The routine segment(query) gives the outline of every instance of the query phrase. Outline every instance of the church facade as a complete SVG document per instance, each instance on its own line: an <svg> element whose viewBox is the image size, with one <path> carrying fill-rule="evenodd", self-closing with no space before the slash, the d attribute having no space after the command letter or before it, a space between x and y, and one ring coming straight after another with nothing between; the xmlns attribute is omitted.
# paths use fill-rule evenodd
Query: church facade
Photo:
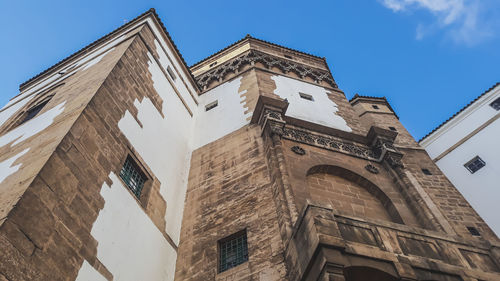
<svg viewBox="0 0 500 281"><path fill-rule="evenodd" d="M360 96L347 100L333 78L325 59L248 36L188 68L155 11L151 10L20 85L20 92L0 112L0 280L66 280L91 281L121 280L312 280L356 281L415 280L462 281L500 280L500 240L441 172L425 151L406 130L385 98Z"/></svg>

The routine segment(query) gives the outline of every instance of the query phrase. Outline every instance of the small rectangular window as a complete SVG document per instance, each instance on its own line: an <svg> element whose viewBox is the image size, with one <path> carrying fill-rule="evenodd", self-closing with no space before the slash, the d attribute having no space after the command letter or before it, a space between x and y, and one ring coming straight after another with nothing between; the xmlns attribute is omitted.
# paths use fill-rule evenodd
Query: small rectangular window
<svg viewBox="0 0 500 281"><path fill-rule="evenodd" d="M19 124L25 123L35 117L45 106L49 101L50 100L47 100L27 110L26 114L22 121Z"/></svg>
<svg viewBox="0 0 500 281"><path fill-rule="evenodd" d="M472 174L476 172L480 169L485 166L485 162L478 156L477 156L463 165L472 173Z"/></svg>
<svg viewBox="0 0 500 281"><path fill-rule="evenodd" d="M393 131L397 131L398 130L394 127L389 127L389 129Z"/></svg>
<svg viewBox="0 0 500 281"><path fill-rule="evenodd" d="M209 65L209 67L213 67L213 66L217 65L217 61L214 62Z"/></svg>
<svg viewBox="0 0 500 281"><path fill-rule="evenodd" d="M208 111L218 106L218 100L215 101L210 103L205 106L205 110Z"/></svg>
<svg viewBox="0 0 500 281"><path fill-rule="evenodd" d="M499 109L500 111L500 97L496 99L491 103L490 104L491 107L498 111Z"/></svg>
<svg viewBox="0 0 500 281"><path fill-rule="evenodd" d="M372 108L375 109L379 109L379 106L377 105L372 105Z"/></svg>
<svg viewBox="0 0 500 281"><path fill-rule="evenodd" d="M246 229L223 239L218 242L219 246L219 273L223 272L229 269L248 261L248 250Z"/></svg>
<svg viewBox="0 0 500 281"><path fill-rule="evenodd" d="M300 97L307 100L311 101L315 101L314 100L312 95L299 92Z"/></svg>
<svg viewBox="0 0 500 281"><path fill-rule="evenodd" d="M126 159L124 164L120 172L120 176L123 180L127 186L136 196L136 197L140 199L141 193L145 182L147 178L146 177L132 157L129 155Z"/></svg>
<svg viewBox="0 0 500 281"><path fill-rule="evenodd" d="M167 71L170 76L174 81L176 80L176 76L174 72L173 71L170 66L167 66Z"/></svg>
<svg viewBox="0 0 500 281"><path fill-rule="evenodd" d="M480 233L477 228L473 227L469 227L471 226L467 227L467 228L471 235L476 236L481 236Z"/></svg>
<svg viewBox="0 0 500 281"><path fill-rule="evenodd" d="M293 57L289 55L286 55L285 53L284 57L289 59L293 59Z"/></svg>
<svg viewBox="0 0 500 281"><path fill-rule="evenodd" d="M431 171L425 168L423 168L421 169L424 174L427 175L432 175L432 173L430 172Z"/></svg>

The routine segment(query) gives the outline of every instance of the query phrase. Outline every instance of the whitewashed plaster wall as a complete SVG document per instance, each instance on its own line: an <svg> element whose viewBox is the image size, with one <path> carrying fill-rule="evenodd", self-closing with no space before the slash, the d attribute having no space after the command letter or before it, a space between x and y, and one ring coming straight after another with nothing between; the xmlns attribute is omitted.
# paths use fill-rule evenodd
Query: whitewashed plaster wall
<svg viewBox="0 0 500 281"><path fill-rule="evenodd" d="M7 186L3 186L1 185L4 179L18 171L19 169L22 165L22 163L19 163L15 165L13 165L15 161L25 154L30 150L30 148L26 148L26 149L11 157L0 162L0 191L1 193L3 188L8 188Z"/></svg>
<svg viewBox="0 0 500 281"><path fill-rule="evenodd" d="M165 232L171 237L175 244L179 243L180 231L192 148L191 144L194 121L179 98L160 67L149 53L149 68L155 90L162 99L162 115L148 97L134 101L139 122L127 111L118 124L121 131L161 183L159 192L166 202L167 207L165 216L166 226ZM98 242L98 251L97 256L113 275L115 280L123 281L130 280L173 280L175 270L176 252L126 188L113 172L110 176L113 182L111 187L104 184L101 193L105 201L104 209L100 213L92 229L92 235ZM92 275L93 267L80 270L79 275Z"/></svg>
<svg viewBox="0 0 500 281"><path fill-rule="evenodd" d="M241 96L247 91L238 92L241 84L241 76L229 82L227 82L205 93L199 97L199 101L200 105L198 109L198 114L194 133L195 139L194 149L198 148L204 145L214 141L240 128L249 123L248 117L251 117L251 112L245 114L246 109ZM205 106L217 100L218 105L207 112Z"/></svg>
<svg viewBox="0 0 500 281"><path fill-rule="evenodd" d="M191 152L191 136L194 117L191 117L157 63L150 55L149 69L154 83L154 88L163 101L162 106L163 117L148 98L144 98L140 103L137 99L134 103L138 111L137 117L142 126L138 123L128 111L118 124L120 129L161 182L160 192L167 204L166 219L166 231L178 245L183 209L184 199L187 186L187 178L189 171L189 164Z"/></svg>
<svg viewBox="0 0 500 281"><path fill-rule="evenodd" d="M275 81L276 87L274 93L280 96L280 97L288 100L289 104L286 115L295 118L308 121L344 131L351 132L352 130L341 116L337 115L338 107L333 101L328 98L329 93L325 88L309 83L286 77L278 75L270 77ZM307 100L300 97L299 93L304 93L312 96L314 101Z"/></svg>
<svg viewBox="0 0 500 281"><path fill-rule="evenodd" d="M500 151L498 147L500 140L500 119L497 119L447 153L445 152L454 146L488 121L500 113L490 106L491 102L500 97L500 86L498 86L480 98L436 131L420 142L433 159L442 155L436 162L437 165L490 227L500 236L500 207L498 203L500 196ZM472 175L463 165L475 157L479 156L487 164Z"/></svg>
<svg viewBox="0 0 500 281"><path fill-rule="evenodd" d="M500 86L497 86L495 89L479 99L474 103L445 124L435 132L420 142L420 143L426 150L433 159L435 158L465 137L477 128L500 112L495 110L489 105L494 100L500 96Z"/></svg>
<svg viewBox="0 0 500 281"><path fill-rule="evenodd" d="M101 190L101 194L104 198L105 204L91 230L92 236L98 241L97 252L97 257L113 275L113 281L135 281L139 280L162 281L168 281L173 280L175 271L176 252L140 206L133 196L122 183L116 174L111 173L109 177L113 182L111 186L104 183ZM92 267L81 267L77 281L94 281L100 279L88 279L96 275Z"/></svg>
<svg viewBox="0 0 500 281"><path fill-rule="evenodd" d="M500 143L500 119L496 121L485 128L441 159L436 164L464 196L471 205L494 231L500 238L500 207L499 203L500 197L500 149L497 148ZM483 161L487 164L472 175L463 165L476 156L480 156Z"/></svg>
<svg viewBox="0 0 500 281"><path fill-rule="evenodd" d="M54 119L64 111L64 107L65 101L64 101L32 119L11 130L5 134L0 137L0 146L3 146L9 143L13 146L37 134L50 126L54 121Z"/></svg>
<svg viewBox="0 0 500 281"><path fill-rule="evenodd" d="M77 277L75 281L107 281L107 279L103 276L93 267L85 260L84 261L78 273Z"/></svg>

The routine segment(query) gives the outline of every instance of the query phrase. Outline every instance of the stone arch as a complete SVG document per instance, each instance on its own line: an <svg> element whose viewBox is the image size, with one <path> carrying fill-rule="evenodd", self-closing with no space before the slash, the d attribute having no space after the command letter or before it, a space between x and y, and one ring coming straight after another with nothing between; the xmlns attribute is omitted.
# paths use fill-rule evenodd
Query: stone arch
<svg viewBox="0 0 500 281"><path fill-rule="evenodd" d="M309 192L313 201L322 201L322 203L330 203L332 207L343 214L358 216L404 224L402 218L391 200L380 188L370 181L358 174L350 170L338 166L326 165L317 165L309 169L306 175Z"/></svg>
<svg viewBox="0 0 500 281"><path fill-rule="evenodd" d="M373 281L397 281L398 278L384 271L370 267L362 266L350 266L343 269L345 281L364 281L368 280Z"/></svg>

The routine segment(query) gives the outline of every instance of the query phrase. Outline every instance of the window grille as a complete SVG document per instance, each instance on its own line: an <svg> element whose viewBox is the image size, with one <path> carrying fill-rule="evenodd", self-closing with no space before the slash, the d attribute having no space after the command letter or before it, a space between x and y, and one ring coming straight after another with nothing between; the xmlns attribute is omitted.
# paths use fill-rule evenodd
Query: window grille
<svg viewBox="0 0 500 281"><path fill-rule="evenodd" d="M465 164L464 165L472 174L476 172L480 169L485 166L485 162L478 156L477 156Z"/></svg>
<svg viewBox="0 0 500 281"><path fill-rule="evenodd" d="M123 180L127 186L136 196L139 200L146 178L144 174L140 169L131 156L127 156L127 158L120 172L120 176Z"/></svg>
<svg viewBox="0 0 500 281"><path fill-rule="evenodd" d="M494 108L494 109L498 111L499 109L500 111L500 97L498 98L491 103L490 106Z"/></svg>
<svg viewBox="0 0 500 281"><path fill-rule="evenodd" d="M220 253L219 262L219 272L223 272L229 269L248 261L248 251L246 230L241 232L233 235L220 241L219 242L219 249Z"/></svg>

